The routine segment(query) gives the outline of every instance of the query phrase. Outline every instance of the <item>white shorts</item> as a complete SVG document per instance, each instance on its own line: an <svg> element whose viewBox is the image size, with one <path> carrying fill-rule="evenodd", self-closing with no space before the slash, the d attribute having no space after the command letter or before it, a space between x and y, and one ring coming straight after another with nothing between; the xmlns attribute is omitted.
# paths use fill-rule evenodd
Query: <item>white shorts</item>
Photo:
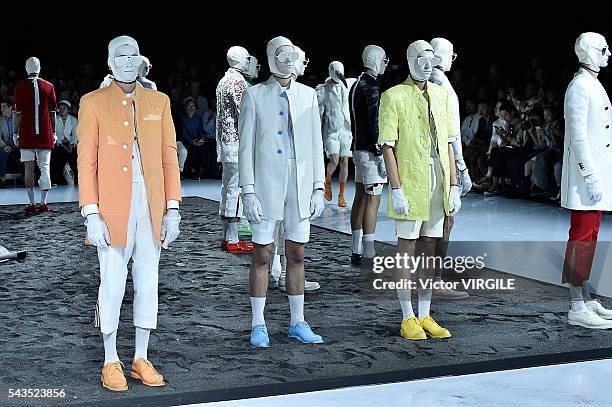
<svg viewBox="0 0 612 407"><path fill-rule="evenodd" d="M279 199L284 196L285 201L284 208L284 216L282 220L276 220L264 219L259 223L252 223L252 241L257 244L266 245L275 242L275 230L278 237L277 223L282 222L283 231L285 240L289 240L298 243L308 243L310 234L310 225L309 218L300 219L298 200L298 194L296 178L296 164L295 159L289 159L285 169L285 180L284 191L279 195Z"/></svg>
<svg viewBox="0 0 612 407"><path fill-rule="evenodd" d="M20 161L23 162L32 161L36 160L40 163L49 163L51 156L51 149L20 149L20 156L21 154Z"/></svg>
<svg viewBox="0 0 612 407"><path fill-rule="evenodd" d="M439 238L443 237L445 213L444 208L444 189L443 184L444 180L441 169L439 158L433 158L430 162L429 169L430 167L430 196L429 217L429 221L415 220L395 220L397 238L415 240L422 236L426 237Z"/></svg>
<svg viewBox="0 0 612 407"><path fill-rule="evenodd" d="M369 195L379 195L382 193L383 185L387 183L387 178L380 176L376 159L374 154L368 151L363 150L353 151L353 161L355 165L355 182L363 184L367 194L367 189L374 186L372 193Z"/></svg>
<svg viewBox="0 0 612 407"><path fill-rule="evenodd" d="M334 154L343 157L351 157L352 153L350 149L352 142L352 135L350 131L342 131L328 134L324 141L325 152L327 157L329 157Z"/></svg>

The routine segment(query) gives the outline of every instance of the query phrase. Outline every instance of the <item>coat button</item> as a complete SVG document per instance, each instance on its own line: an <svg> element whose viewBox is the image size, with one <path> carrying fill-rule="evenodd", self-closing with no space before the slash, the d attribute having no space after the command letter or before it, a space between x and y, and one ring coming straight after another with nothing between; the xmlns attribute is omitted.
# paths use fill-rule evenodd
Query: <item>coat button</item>
<svg viewBox="0 0 612 407"><path fill-rule="evenodd" d="M605 110L608 110L610 108L607 106L606 105Z"/></svg>
<svg viewBox="0 0 612 407"><path fill-rule="evenodd" d="M279 135L282 135L283 134L282 130L280 130L276 133Z"/></svg>
<svg viewBox="0 0 612 407"><path fill-rule="evenodd" d="M124 121L123 124L123 125L127 127L129 124L129 122L128 121Z"/></svg>
<svg viewBox="0 0 612 407"><path fill-rule="evenodd" d="M122 146L124 150L127 150L128 147L127 144L123 144L123 146Z"/></svg>
<svg viewBox="0 0 612 407"><path fill-rule="evenodd" d="M284 116L284 111L280 111L279 114L280 116Z"/></svg>
<svg viewBox="0 0 612 407"><path fill-rule="evenodd" d="M607 144L606 147L610 147L610 144Z"/></svg>
<svg viewBox="0 0 612 407"><path fill-rule="evenodd" d="M611 126L608 125L606 125L606 129L607 129Z"/></svg>
<svg viewBox="0 0 612 407"><path fill-rule="evenodd" d="M128 167L125 166L122 168L123 172L127 172L128 171Z"/></svg>
<svg viewBox="0 0 612 407"><path fill-rule="evenodd" d="M127 101L126 100L122 100L122 105L126 106L127 105Z"/></svg>
<svg viewBox="0 0 612 407"><path fill-rule="evenodd" d="M278 149L277 152L278 154L282 154L282 150L280 149Z"/></svg>

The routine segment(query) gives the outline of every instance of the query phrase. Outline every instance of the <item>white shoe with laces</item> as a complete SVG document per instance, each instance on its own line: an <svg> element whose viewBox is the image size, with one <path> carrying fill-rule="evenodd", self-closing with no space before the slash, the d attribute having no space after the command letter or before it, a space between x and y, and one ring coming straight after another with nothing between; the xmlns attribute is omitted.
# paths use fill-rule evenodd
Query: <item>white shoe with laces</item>
<svg viewBox="0 0 612 407"><path fill-rule="evenodd" d="M612 321L605 319L601 317L594 311L587 307L587 309L583 311L577 312L570 310L568 312L568 323L571 325L580 326L585 328L596 329L608 329L612 328Z"/></svg>
<svg viewBox="0 0 612 407"><path fill-rule="evenodd" d="M320 284L316 282L305 280L304 289L305 292L314 291L320 289ZM286 291L286 272L287 271L283 270L278 281L278 286L281 291Z"/></svg>
<svg viewBox="0 0 612 407"><path fill-rule="evenodd" d="M598 300L590 300L592 301L587 301L586 304L587 308L593 311L600 317L607 320L612 320L612 310L608 309L606 309L603 305L602 306Z"/></svg>

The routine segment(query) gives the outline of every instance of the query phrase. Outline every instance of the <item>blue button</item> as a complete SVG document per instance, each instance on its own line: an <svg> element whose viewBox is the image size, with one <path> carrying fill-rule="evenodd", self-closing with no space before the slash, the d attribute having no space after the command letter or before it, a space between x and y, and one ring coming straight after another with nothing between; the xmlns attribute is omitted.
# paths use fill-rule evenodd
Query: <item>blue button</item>
<svg viewBox="0 0 612 407"><path fill-rule="evenodd" d="M276 133L279 135L282 135L283 134L282 130L280 130Z"/></svg>
<svg viewBox="0 0 612 407"><path fill-rule="evenodd" d="M278 149L277 152L278 154L282 154L282 150L280 149Z"/></svg>
<svg viewBox="0 0 612 407"><path fill-rule="evenodd" d="M279 114L280 116L284 116L284 112L282 111L280 111Z"/></svg>

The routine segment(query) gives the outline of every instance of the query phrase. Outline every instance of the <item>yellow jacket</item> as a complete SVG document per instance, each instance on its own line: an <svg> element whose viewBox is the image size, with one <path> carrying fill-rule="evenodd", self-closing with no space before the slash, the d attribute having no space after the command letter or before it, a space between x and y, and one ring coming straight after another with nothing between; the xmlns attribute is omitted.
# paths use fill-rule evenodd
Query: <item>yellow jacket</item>
<svg viewBox="0 0 612 407"><path fill-rule="evenodd" d="M80 102L77 132L78 141L79 205L97 204L101 218L106 222L110 235L110 245L114 247L125 247L127 242L127 231L132 189L132 151L134 132L132 103L114 81L111 85L84 95ZM137 83L134 96L138 139L155 241L160 245L160 229L168 200L181 200L180 177L177 156L175 131L171 115L169 98L164 93L144 88Z"/></svg>
<svg viewBox="0 0 612 407"><path fill-rule="evenodd" d="M429 220L429 174L430 150L431 146L429 113L427 99L409 76L402 84L392 87L382 94L379 109L379 143L395 141L395 153L400 181L409 205L409 216L403 216L393 211L391 189L389 189L388 214L391 218L403 220ZM428 82L426 91L430 101L429 106L433 120L432 130L436 130L439 156L444 179L444 202L445 214L449 214L450 172L448 150L448 137L459 133L453 118L452 109L447 91L438 85Z"/></svg>

